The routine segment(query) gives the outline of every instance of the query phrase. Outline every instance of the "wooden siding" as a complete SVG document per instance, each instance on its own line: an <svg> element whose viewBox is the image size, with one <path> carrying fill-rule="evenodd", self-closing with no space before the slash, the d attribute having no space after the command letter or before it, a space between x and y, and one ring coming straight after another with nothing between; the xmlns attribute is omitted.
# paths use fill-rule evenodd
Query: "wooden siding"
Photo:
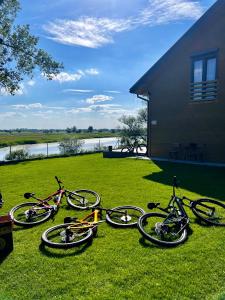
<svg viewBox="0 0 225 300"><path fill-rule="evenodd" d="M188 146L193 145L198 145L202 152L204 151L204 157L197 158L212 162L225 162L225 41L224 37L225 21L224 13L225 9L225 0L219 0L201 19L192 29L179 40L163 58L163 62L156 66L152 72L146 73L142 80L139 81L131 92L146 94L150 91L151 97L151 126L151 132L150 136L151 148L151 156L165 157L169 157L178 144L182 147L181 154L186 159L190 159L190 155L188 155ZM201 82L201 89L203 88L204 95L213 95L215 100L209 100L191 101L194 92L199 88L199 84L192 84L190 77L192 65L191 57L199 53L210 51L210 49L218 49L217 58L217 81L204 83L206 82Z"/></svg>

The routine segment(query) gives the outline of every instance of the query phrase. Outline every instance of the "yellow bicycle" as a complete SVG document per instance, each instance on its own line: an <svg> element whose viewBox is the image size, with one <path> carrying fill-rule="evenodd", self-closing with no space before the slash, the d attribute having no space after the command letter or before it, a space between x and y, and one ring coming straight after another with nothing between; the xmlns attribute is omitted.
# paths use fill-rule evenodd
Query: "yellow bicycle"
<svg viewBox="0 0 225 300"><path fill-rule="evenodd" d="M79 245L91 239L96 235L98 223L99 224L105 221L105 220L102 220L102 211L106 212L106 221L114 226L123 227L132 227L137 226L137 222L140 216L141 216L145 213L143 209L135 206L121 206L110 209L107 209L100 207L95 208L90 214L81 219L73 218L68 217L64 219L64 224L57 225L46 230L42 235L42 242L46 245L50 247L57 248L71 248Z"/></svg>

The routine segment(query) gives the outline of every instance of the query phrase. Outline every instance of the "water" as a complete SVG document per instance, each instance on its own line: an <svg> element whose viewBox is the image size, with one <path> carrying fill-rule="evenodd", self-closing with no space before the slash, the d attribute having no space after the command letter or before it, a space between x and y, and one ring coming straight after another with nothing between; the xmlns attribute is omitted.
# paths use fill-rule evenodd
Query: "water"
<svg viewBox="0 0 225 300"><path fill-rule="evenodd" d="M111 138L102 138L84 139L84 144L82 145L82 149L85 150L90 151L94 150L97 145L98 148L100 144L101 147L106 147L111 146L116 147L118 144L118 138L114 137L109 137ZM35 155L42 154L47 156L47 143L42 143L44 144L21 145L13 146L11 147L11 151L22 149L24 149L28 151L30 155ZM59 154L59 143L48 143L48 155L57 154ZM10 149L9 147L3 147L5 148L0 148L0 161L1 161L5 160L5 156L9 153Z"/></svg>

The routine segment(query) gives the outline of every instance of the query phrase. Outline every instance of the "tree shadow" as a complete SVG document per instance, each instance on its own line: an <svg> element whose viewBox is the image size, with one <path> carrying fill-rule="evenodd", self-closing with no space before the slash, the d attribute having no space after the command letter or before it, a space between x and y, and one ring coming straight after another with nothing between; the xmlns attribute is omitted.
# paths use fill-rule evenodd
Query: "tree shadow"
<svg viewBox="0 0 225 300"><path fill-rule="evenodd" d="M39 247L40 252L44 255L51 258L61 258L68 257L76 255L80 255L85 252L87 248L88 248L92 245L93 241L93 239L91 239L84 244L77 246L73 248L63 249L56 249L46 246L42 241Z"/></svg>
<svg viewBox="0 0 225 300"><path fill-rule="evenodd" d="M161 170L161 171L149 174L142 178L155 182L171 186L173 183L173 176L177 176L179 187L187 190L191 192L196 193L205 197L213 198L225 201L225 190L224 186L225 178L225 168L201 166L197 165L191 165L179 163L165 162L153 160L154 164L158 166Z"/></svg>

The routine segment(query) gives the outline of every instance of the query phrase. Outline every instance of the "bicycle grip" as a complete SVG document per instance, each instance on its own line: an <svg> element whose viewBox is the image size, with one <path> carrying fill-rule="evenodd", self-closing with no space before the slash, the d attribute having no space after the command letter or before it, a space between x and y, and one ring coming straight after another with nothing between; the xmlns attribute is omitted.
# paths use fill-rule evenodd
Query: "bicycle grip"
<svg viewBox="0 0 225 300"><path fill-rule="evenodd" d="M173 184L175 188L178 188L178 184L177 177L175 176L173 176Z"/></svg>

